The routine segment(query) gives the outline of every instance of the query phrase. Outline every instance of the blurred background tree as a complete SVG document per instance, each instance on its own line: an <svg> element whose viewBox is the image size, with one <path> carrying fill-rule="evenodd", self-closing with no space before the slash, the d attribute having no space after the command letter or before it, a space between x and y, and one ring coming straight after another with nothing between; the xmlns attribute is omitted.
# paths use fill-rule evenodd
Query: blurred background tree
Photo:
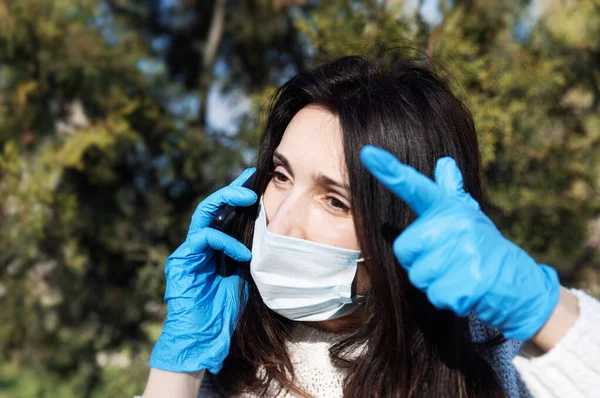
<svg viewBox="0 0 600 398"><path fill-rule="evenodd" d="M297 72L338 55L368 51L377 53L392 45L416 45L439 62L453 87L473 111L479 132L487 182L488 212L508 237L531 252L538 260L559 268L564 281L600 294L600 197L600 4L594 0L575 2L543 1L418 1L214 0L0 0L0 309L0 397L130 397L143 391L149 353L163 323L163 260L184 237L195 204L251 164L262 125L264 105L275 87Z"/></svg>

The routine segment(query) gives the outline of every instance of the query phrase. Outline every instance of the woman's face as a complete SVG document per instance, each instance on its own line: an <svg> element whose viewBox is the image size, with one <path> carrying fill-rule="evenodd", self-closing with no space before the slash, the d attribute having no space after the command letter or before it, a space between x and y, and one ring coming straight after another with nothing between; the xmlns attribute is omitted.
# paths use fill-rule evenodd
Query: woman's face
<svg viewBox="0 0 600 398"><path fill-rule="evenodd" d="M265 190L263 199L268 223L268 230L273 233L339 247L356 250L360 249L356 236L350 203L350 194L347 180L344 172L346 168L343 152L340 125L337 117L322 108L314 106L308 106L297 113L286 128L282 139L273 156L274 172Z"/></svg>
<svg viewBox="0 0 600 398"><path fill-rule="evenodd" d="M342 142L342 133L338 117L321 107L311 105L304 108L295 115L287 127L280 143L273 155L274 172L264 192L263 201L267 219L267 228L271 233L307 240L332 246L355 250L360 250L354 226L353 214L350 205L350 191L346 174L346 167ZM368 290L366 274L366 269L360 263L355 280L355 293L364 294ZM337 325L344 323L344 318L321 322L316 325L328 330L335 330Z"/></svg>

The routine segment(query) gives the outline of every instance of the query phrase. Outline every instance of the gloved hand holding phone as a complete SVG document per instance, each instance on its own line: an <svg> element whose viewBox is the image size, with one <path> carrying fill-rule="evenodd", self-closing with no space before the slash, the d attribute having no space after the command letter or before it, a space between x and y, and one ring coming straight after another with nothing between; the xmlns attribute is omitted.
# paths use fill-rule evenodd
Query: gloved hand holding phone
<svg viewBox="0 0 600 398"><path fill-rule="evenodd" d="M166 290L164 298L167 304L168 314L161 334L152 352L149 365L154 368L175 372L195 372L206 368L212 373L218 373L229 351L230 341L240 313L243 284L239 276L235 275L225 278L216 272L215 261L215 252L220 251L237 261L250 261L251 251L237 240L226 234L210 227L215 213L225 205L246 207L256 203L257 195L250 189L241 186L254 173L255 169L247 169L230 185L215 192L199 204L193 215L186 240L167 259L165 268L166 282Z"/></svg>
<svg viewBox="0 0 600 398"><path fill-rule="evenodd" d="M480 319L503 332L505 337L523 340L530 339L547 321L557 304L560 296L560 284L556 271L549 266L539 265L523 250L503 237L490 219L481 211L477 202L463 190L462 175L454 160L448 157L439 159L436 165L434 181L409 166L403 164L387 151L371 146L365 146L360 153L361 159L370 172L396 195L409 205L417 215L417 219L397 237L394 243L394 252L399 262L406 271L412 284L426 294L429 300L436 308L452 310L460 316L466 316L473 310Z"/></svg>

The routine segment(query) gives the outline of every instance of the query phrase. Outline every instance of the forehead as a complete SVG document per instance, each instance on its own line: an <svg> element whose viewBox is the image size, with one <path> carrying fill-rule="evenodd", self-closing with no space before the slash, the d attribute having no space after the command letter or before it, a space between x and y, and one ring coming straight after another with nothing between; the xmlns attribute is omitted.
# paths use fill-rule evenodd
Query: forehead
<svg viewBox="0 0 600 398"><path fill-rule="evenodd" d="M343 151L342 134L339 118L324 108L314 105L309 105L298 112L288 124L277 150L289 160L294 171L299 168L309 171L325 171L333 177L341 179L345 173L346 167Z"/></svg>

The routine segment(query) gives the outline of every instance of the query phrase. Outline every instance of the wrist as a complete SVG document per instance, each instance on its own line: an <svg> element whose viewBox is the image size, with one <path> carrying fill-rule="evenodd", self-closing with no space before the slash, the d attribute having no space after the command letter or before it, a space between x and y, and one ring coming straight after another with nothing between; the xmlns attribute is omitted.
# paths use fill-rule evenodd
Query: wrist
<svg viewBox="0 0 600 398"><path fill-rule="evenodd" d="M188 373L178 373L162 370L155 368L151 368L147 385L144 394L144 398L165 397L197 397L203 377L204 369L198 372Z"/></svg>
<svg viewBox="0 0 600 398"><path fill-rule="evenodd" d="M173 334L169 332L166 325L152 351L149 363L150 367L172 372L183 373L193 373L201 370L206 369L215 374L219 372L223 366L223 362L229 351L230 335L220 336L215 336L207 342L206 335L199 330L182 333L183 331L175 330Z"/></svg>
<svg viewBox="0 0 600 398"><path fill-rule="evenodd" d="M507 297L504 302L497 302L498 309L502 315L502 307L507 313L506 323L497 325L506 338L527 341L531 339L548 321L560 300L560 282L556 270L546 265L539 265L532 261L530 272L522 275L517 286L508 288L514 290L514 297ZM515 305L510 305L511 300L515 301Z"/></svg>
<svg viewBox="0 0 600 398"><path fill-rule="evenodd" d="M546 322L536 334L531 338L531 342L544 351L549 351L565 336L570 328L574 325L578 318L579 314L579 309L577 297L568 292L565 288L561 287L559 300L550 316Z"/></svg>

